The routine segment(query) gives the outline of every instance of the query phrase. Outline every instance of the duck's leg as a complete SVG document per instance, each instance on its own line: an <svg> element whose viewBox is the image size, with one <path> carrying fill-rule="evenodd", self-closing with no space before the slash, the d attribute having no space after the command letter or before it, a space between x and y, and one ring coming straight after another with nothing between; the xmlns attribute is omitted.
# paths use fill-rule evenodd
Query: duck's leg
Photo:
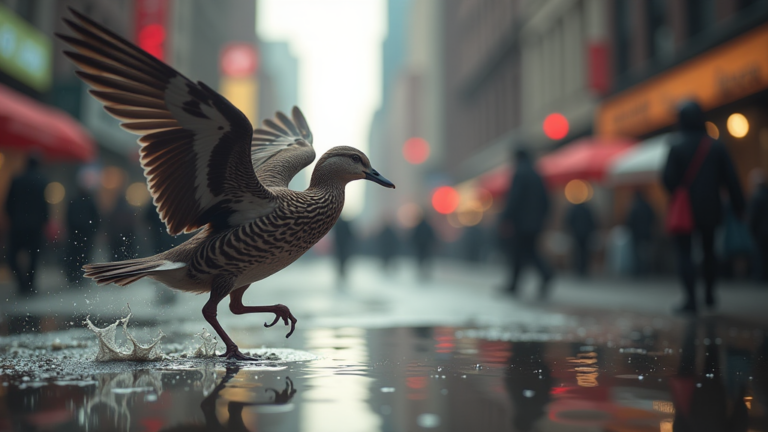
<svg viewBox="0 0 768 432"><path fill-rule="evenodd" d="M233 290L230 294L230 311L235 314L256 313L274 313L276 316L272 323L268 324L265 322L265 327L269 327L274 326L281 318L286 326L290 324L291 328L286 338L290 337L294 331L297 320L286 306L279 304L268 306L247 306L243 305L242 300L243 295L248 285Z"/></svg>
<svg viewBox="0 0 768 432"><path fill-rule="evenodd" d="M250 360L257 361L261 359L244 355L239 350L237 346L223 329L217 319L217 307L220 302L229 292L233 285L234 279L227 277L218 277L214 279L208 302L207 301L202 310L203 316L214 329L224 343L226 348L225 353L220 357L233 358L239 360Z"/></svg>

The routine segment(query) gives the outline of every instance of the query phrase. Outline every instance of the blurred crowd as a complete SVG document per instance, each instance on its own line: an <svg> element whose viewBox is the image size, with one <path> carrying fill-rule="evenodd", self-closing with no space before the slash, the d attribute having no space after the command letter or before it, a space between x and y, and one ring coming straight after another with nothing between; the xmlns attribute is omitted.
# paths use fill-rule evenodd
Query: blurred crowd
<svg viewBox="0 0 768 432"><path fill-rule="evenodd" d="M344 289L350 260L356 253L379 257L384 273L394 271L400 256L407 256L417 265L419 278L424 281L431 279L433 263L437 256L462 260L475 265L492 261L509 269L509 279L503 289L510 294L517 293L521 274L530 266L540 275L539 297L546 299L556 272L569 271L580 277L587 277L595 271L597 261L595 244L602 231L604 248L601 273L616 273L637 278L657 274L654 264L658 241L665 241L676 249L676 267L687 299L680 311L695 312L697 308L696 273L701 273L705 289L704 304L710 308L716 305L715 284L716 278L739 276L764 281L768 280L768 189L764 172L754 170L746 199L726 147L706 134L703 114L697 104L691 102L681 105L678 138L671 146L667 162L659 179L671 197L680 186L687 189L693 226L686 232L665 233L665 218L654 210L642 189L635 190L623 221L609 230L602 226L589 201L573 202L557 215L552 214L552 198L530 152L522 146L513 149L514 174L494 223L465 227L462 237L446 243L434 221L440 219L425 206L409 229L405 230L390 220L377 232L362 236L356 232L353 222L340 218L333 231L334 255L338 263L339 289ZM62 266L69 284L77 287L82 281L81 265L96 260L120 260L159 253L183 242L186 237L170 237L148 195L143 205L129 204L128 193L118 193L109 210L100 205L94 195L100 186L98 175L89 169L81 169L77 177L77 189L67 201L62 221L52 221L46 196L49 180L41 169L39 159L33 156L28 159L26 169L11 182L4 208L10 225L5 256L20 293L31 296L35 291L41 251L46 251L46 244L54 244L55 263ZM544 247L545 237L553 238L551 231L553 217L558 217L559 235L568 237L569 259L563 262L551 253L551 247ZM700 267L693 258L703 257Z"/></svg>
<svg viewBox="0 0 768 432"><path fill-rule="evenodd" d="M671 145L668 158L658 179L671 198L680 187L686 189L691 213L690 230L683 232L673 232L668 229L670 216L657 213L642 188L635 188L623 220L613 227L603 227L589 200L569 203L564 212L552 215L551 194L537 169L534 158L524 146L513 149L514 174L494 225L467 227L452 255L429 220L439 220L438 215L430 215L426 206L422 209L419 221L412 229L399 232L392 224L385 225L374 238L374 247L359 247L356 253L373 252L379 256L384 270L389 271L397 254L409 255L417 263L422 279L430 278L430 264L436 255L451 255L471 263L486 261L491 257L509 269L509 278L504 290L512 295L517 292L521 274L529 266L540 276L539 297L545 300L557 270L570 272L580 277L588 277L595 269L598 259L595 244L602 240L602 273L614 273L631 277L646 277L662 273L656 266L659 244L674 252L664 256L674 258L674 267L670 269L679 276L687 301L677 309L682 312L696 312L698 305L696 282L699 272L705 289L704 304L710 308L716 307L715 283L720 276L765 282L768 278L768 187L764 173L758 169L752 171L746 198L738 180L733 162L724 144L707 135L702 109L694 102L685 102L679 108L679 129ZM348 221L340 220L335 229L335 249L341 281L345 279L349 259L360 241ZM558 234L568 246L567 262L551 264L553 247L546 247L544 237L558 238L551 230L553 225L561 227ZM562 219L553 224L553 216Z"/></svg>
<svg viewBox="0 0 768 432"><path fill-rule="evenodd" d="M96 195L100 185L98 173L86 166L77 171L76 188L71 198L64 203L63 218L52 218L51 213L49 178L41 168L41 163L37 155L31 155L23 172L12 179L4 206L9 226L4 258L13 275L19 293L25 296L35 295L38 287L37 280L41 267L59 266L63 269L68 286L79 287L83 280L82 266L96 259L114 261L155 254L174 247L185 240L184 236L173 237L169 235L153 203L149 201L140 206L129 203L127 191L119 192L110 209L99 205ZM42 266L40 256L48 256Z"/></svg>

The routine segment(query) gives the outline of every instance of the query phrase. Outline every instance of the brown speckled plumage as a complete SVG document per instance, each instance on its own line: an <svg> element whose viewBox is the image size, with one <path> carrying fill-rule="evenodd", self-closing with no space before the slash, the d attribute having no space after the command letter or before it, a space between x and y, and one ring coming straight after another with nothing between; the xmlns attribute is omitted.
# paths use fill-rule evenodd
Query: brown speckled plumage
<svg viewBox="0 0 768 432"><path fill-rule="evenodd" d="M312 134L301 111L294 107L291 118L279 111L273 119L264 120L262 128L254 130L244 115L227 100L202 82L194 83L172 68L82 14L72 11L75 21L64 19L75 36L57 35L77 51L64 53L83 70L76 73L94 88L90 93L104 104L106 110L121 121L124 129L139 134L140 158L152 197L170 234L198 231L195 236L180 246L151 257L111 263L85 265L86 275L100 284L126 285L147 276L178 290L211 294L202 313L226 344L226 357L246 359L216 320L216 305L228 295L232 313L274 313L276 317L270 326L281 320L293 330L296 320L285 305L244 307L241 296L251 283L264 279L294 262L329 231L340 215L344 202L344 186L352 180L367 179L388 187L395 186L374 170L364 153L350 147L336 147L325 153L316 165L309 188L304 191L289 190L288 182L315 159Z"/></svg>

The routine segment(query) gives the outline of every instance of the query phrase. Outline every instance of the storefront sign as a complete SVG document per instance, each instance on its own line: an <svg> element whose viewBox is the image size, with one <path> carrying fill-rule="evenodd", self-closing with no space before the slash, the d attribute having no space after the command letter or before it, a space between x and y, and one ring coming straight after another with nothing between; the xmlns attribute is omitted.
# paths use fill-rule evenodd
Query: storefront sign
<svg viewBox="0 0 768 432"><path fill-rule="evenodd" d="M715 108L768 88L768 24L763 26L705 53L607 100L598 110L596 129L600 136L618 136L637 137L673 124L676 120L676 107L682 100L693 99L699 102L705 111Z"/></svg>
<svg viewBox="0 0 768 432"><path fill-rule="evenodd" d="M51 86L51 73L52 45L50 40L41 32L19 17L11 10L0 4L0 69L14 78L40 92L46 91Z"/></svg>

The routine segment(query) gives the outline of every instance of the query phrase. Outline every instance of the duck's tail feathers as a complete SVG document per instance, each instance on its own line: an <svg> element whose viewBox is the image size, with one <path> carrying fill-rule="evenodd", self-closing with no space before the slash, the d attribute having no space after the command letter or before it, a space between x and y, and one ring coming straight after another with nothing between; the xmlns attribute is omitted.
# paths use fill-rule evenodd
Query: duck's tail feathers
<svg viewBox="0 0 768 432"><path fill-rule="evenodd" d="M186 263L172 262L167 260L147 258L136 259L110 263L101 263L84 265L85 277L95 280L98 285L104 285L113 283L119 286L125 286L153 273L176 269L184 267Z"/></svg>

